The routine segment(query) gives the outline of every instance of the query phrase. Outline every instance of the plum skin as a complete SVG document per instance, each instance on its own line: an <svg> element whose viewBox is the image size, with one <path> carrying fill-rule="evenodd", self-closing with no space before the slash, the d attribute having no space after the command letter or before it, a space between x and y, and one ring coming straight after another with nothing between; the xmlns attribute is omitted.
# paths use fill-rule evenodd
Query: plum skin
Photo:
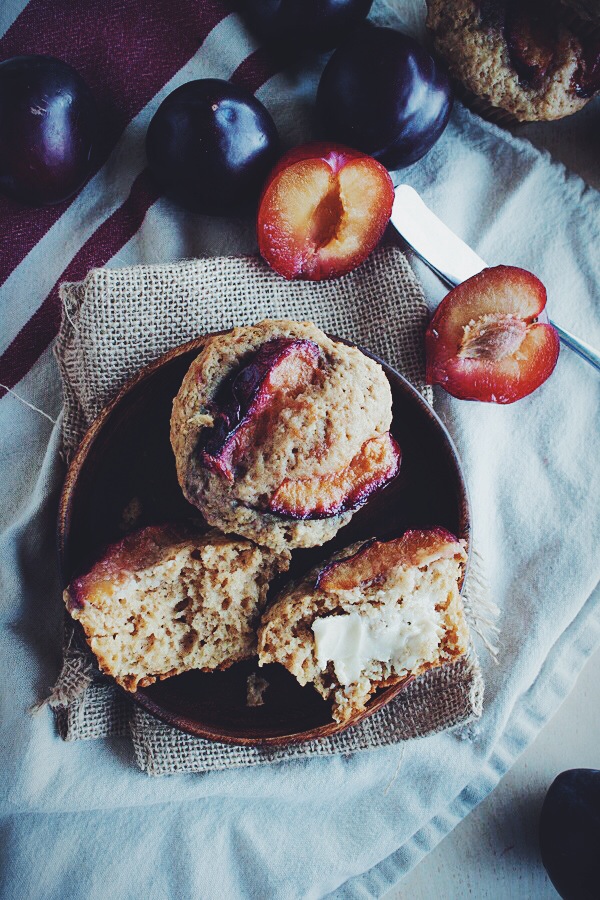
<svg viewBox="0 0 600 900"><path fill-rule="evenodd" d="M333 53L322 74L317 93L317 115L323 136L358 149L372 156L390 169L404 168L422 158L438 140L447 125L452 108L453 96L447 76L426 50L410 37L392 29L365 25Z"/></svg>
<svg viewBox="0 0 600 900"><path fill-rule="evenodd" d="M97 158L100 129L99 115L95 100L87 84L78 72L62 60L47 55L23 55L0 62L0 192L18 202L33 206L53 205L68 199L80 189L91 173Z"/></svg>
<svg viewBox="0 0 600 900"><path fill-rule="evenodd" d="M266 176L276 161L279 150L279 137L273 120L263 105L246 89L218 79L200 79L183 84L166 97L157 110L149 126L146 138L146 154L151 172L168 197L190 211L219 215L238 211L256 202Z"/></svg>
<svg viewBox="0 0 600 900"><path fill-rule="evenodd" d="M588 769L574 769L560 773L549 788L541 810L539 835L542 861L555 888L565 900L590 900L598 896L598 887L600 880L600 770Z"/></svg>
<svg viewBox="0 0 600 900"><path fill-rule="evenodd" d="M357 26L366 18L374 0L244 0L239 3L240 11L258 37L266 43L281 47L298 55L308 50L327 50L336 46Z"/></svg>

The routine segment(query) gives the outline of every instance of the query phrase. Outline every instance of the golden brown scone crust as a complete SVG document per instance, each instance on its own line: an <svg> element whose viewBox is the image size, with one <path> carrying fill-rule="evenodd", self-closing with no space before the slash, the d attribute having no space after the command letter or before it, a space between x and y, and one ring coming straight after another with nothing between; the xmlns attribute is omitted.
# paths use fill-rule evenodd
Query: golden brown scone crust
<svg viewBox="0 0 600 900"><path fill-rule="evenodd" d="M496 108L504 109L520 121L555 120L576 112L585 106L590 98L577 95L574 87L574 78L580 64L581 45L578 39L568 28L558 25L554 58L546 75L535 86L522 80L512 63L503 28L503 3L490 0L428 0L427 26L432 35L435 48L447 63L450 73L475 95ZM555 15L550 4L548 10L548 16Z"/></svg>
<svg viewBox="0 0 600 900"><path fill-rule="evenodd" d="M268 513L255 508L265 496L271 496L286 477L299 478L336 472L348 465L367 439L387 433L391 423L391 391L382 367L357 349L331 340L312 323L283 320L266 320L254 326L242 327L210 339L192 364L174 401L171 422L171 442L175 455L178 479L185 497L202 512L208 523L227 533L241 534L263 545L279 550L320 545L331 539L352 518L353 510L329 518L298 520ZM200 465L194 456L202 430L212 425L210 405L224 379L241 366L240 362L270 340L284 337L310 340L318 345L323 354L325 379L307 387L290 408L282 409L268 437L244 459L245 469L232 483ZM319 456L314 452L323 445L328 449Z"/></svg>

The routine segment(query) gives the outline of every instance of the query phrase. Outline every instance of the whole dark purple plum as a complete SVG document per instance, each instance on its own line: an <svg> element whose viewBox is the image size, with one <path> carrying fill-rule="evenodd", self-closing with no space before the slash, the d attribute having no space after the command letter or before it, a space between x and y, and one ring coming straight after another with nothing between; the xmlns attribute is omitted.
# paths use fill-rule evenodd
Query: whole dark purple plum
<svg viewBox="0 0 600 900"><path fill-rule="evenodd" d="M94 165L100 128L97 107L92 93L79 73L65 62L50 56L31 55L11 58L0 63L0 192L22 203L35 206L44 206L61 202L75 193L88 178Z"/></svg>
<svg viewBox="0 0 600 900"><path fill-rule="evenodd" d="M365 25L333 53L323 72L317 94L317 111L323 136L358 149L372 156L392 170L408 166L424 156L440 137L447 124L452 106L452 93L447 76L425 49L410 37L392 29Z"/></svg>
<svg viewBox="0 0 600 900"><path fill-rule="evenodd" d="M240 0L239 7L251 27L260 39L269 44L282 45L287 49L291 48L299 54L306 50L326 50L336 46L358 25L366 18L374 0Z"/></svg>
<svg viewBox="0 0 600 900"><path fill-rule="evenodd" d="M279 141L275 124L264 106L249 91L225 81L214 79L203 79L186 83L169 94L159 107L149 126L146 139L146 151L150 170L167 195L188 210L218 215L237 211L255 202L265 179L277 158Z"/></svg>
<svg viewBox="0 0 600 900"><path fill-rule="evenodd" d="M555 888L564 900L594 900L600 896L600 770L588 769L573 769L561 773L553 782L546 795L540 817L540 845L542 861Z"/></svg>

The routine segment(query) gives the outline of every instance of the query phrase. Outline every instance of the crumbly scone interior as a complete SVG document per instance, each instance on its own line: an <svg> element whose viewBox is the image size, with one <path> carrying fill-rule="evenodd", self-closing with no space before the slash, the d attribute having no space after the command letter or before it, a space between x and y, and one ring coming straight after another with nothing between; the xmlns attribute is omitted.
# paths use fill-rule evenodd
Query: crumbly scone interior
<svg viewBox="0 0 600 900"><path fill-rule="evenodd" d="M289 556L278 556L243 539L233 539L211 532L193 541L187 540L164 548L159 559L152 559L145 567L111 573L107 579L95 580L78 605L66 591L65 598L71 614L83 624L87 640L103 671L112 675L124 687L132 692L157 680L193 669L210 670L226 667L256 653L256 627L266 600L269 583L278 571L284 571L289 563Z"/></svg>
<svg viewBox="0 0 600 900"><path fill-rule="evenodd" d="M567 29L558 24L552 62L545 76L534 84L523 80L515 69L504 33L504 11L507 4L496 0L477 2L473 0L428 0L427 26L432 33L436 50L444 57L450 70L468 89L494 106L504 108L521 121L556 119L571 114L584 106L588 98L578 96L574 89L574 80L579 64L581 49L578 39ZM554 15L550 7L547 14Z"/></svg>
<svg viewBox="0 0 600 900"><path fill-rule="evenodd" d="M315 572L283 595L264 615L259 634L259 665L280 662L304 685L311 683L324 698L332 701L332 715L336 721L343 722L364 709L371 695L380 687L451 661L466 651L469 638L458 586L464 563L464 555L460 551L452 558L438 557L421 566L401 565L390 569L382 581L348 590L326 591L315 588ZM360 547L345 550L344 555Z"/></svg>

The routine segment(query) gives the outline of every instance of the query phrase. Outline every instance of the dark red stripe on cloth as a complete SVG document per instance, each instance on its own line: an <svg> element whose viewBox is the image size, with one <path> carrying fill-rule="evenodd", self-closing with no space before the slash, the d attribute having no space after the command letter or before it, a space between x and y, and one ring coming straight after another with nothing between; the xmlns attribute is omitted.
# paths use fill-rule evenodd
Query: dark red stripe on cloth
<svg viewBox="0 0 600 900"><path fill-rule="evenodd" d="M134 182L128 198L96 231L81 248L64 271L43 303L0 357L0 383L9 388L14 387L27 373L55 337L60 324L61 306L58 291L61 282L83 279L90 268L103 265L135 234L141 225L148 209L158 198L159 192L145 169ZM0 399L7 392L0 387Z"/></svg>
<svg viewBox="0 0 600 900"><path fill-rule="evenodd" d="M230 81L234 83L242 86L254 93L281 69L267 49L263 47L260 47L247 57L238 67L231 76Z"/></svg>
<svg viewBox="0 0 600 900"><path fill-rule="evenodd" d="M228 0L86 0L32 0L0 40L0 60L21 54L42 53L57 56L75 67L86 79L98 102L103 122L104 143L97 167L106 159L129 122L196 52L212 29L232 10ZM0 285L10 273L70 205L71 200L46 209L26 209L0 196Z"/></svg>
<svg viewBox="0 0 600 900"><path fill-rule="evenodd" d="M140 227L149 208L160 197L160 192L152 180L149 171L145 170L136 178L126 202L110 216L94 233L82 247L61 275L49 295L6 350L0 357L0 383L12 389L27 373L55 337L60 325L61 311L58 289L61 282L81 280L91 268L103 265L115 255ZM236 82L255 92L264 82L257 82L257 69L249 67L244 74L243 63L235 70ZM275 70L265 66L263 70L264 81L276 74ZM7 391L0 387L0 400Z"/></svg>

